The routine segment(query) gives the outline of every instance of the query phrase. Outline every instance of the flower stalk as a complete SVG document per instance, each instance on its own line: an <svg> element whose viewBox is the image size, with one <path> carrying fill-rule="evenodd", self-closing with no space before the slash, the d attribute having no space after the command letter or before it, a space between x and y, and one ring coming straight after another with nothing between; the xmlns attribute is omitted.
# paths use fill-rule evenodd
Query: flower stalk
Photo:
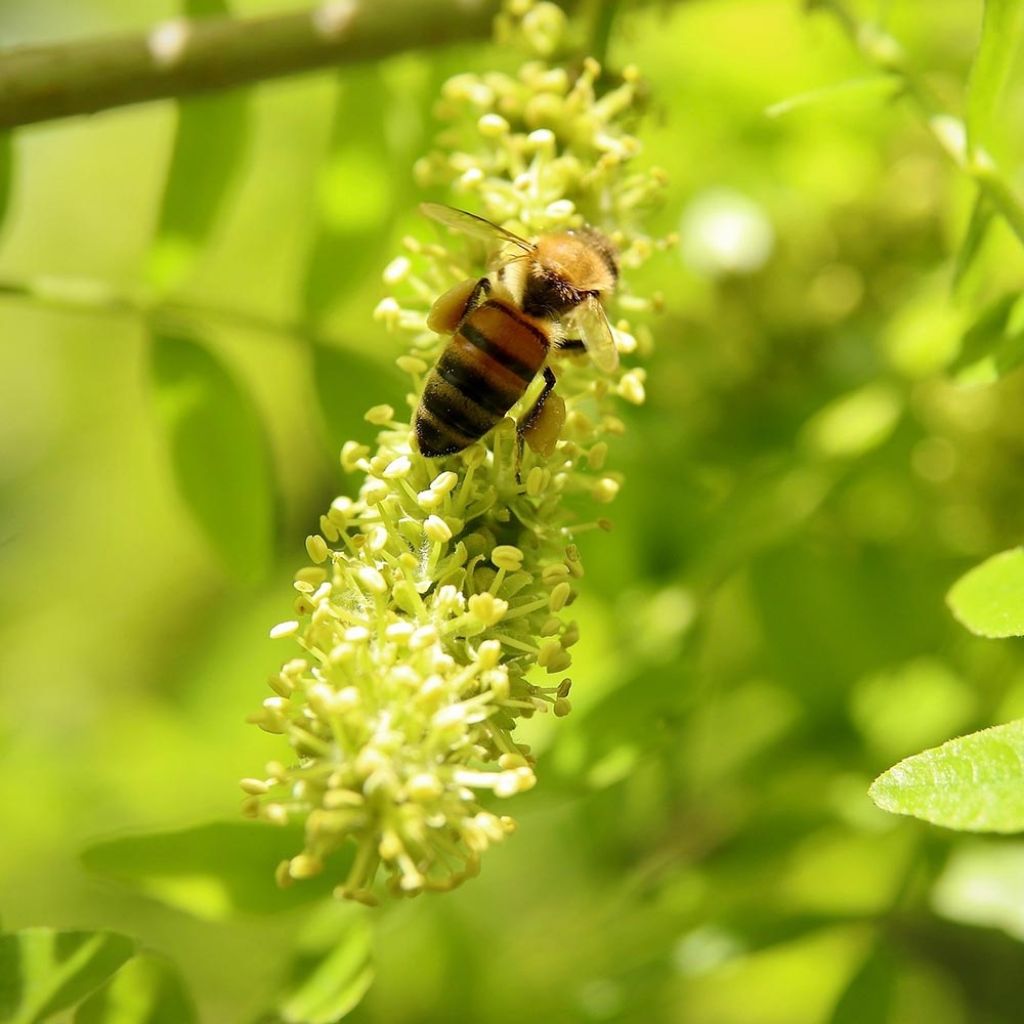
<svg viewBox="0 0 1024 1024"><path fill-rule="evenodd" d="M806 0L808 11L822 11L833 15L864 58L881 72L892 77L899 85L900 91L917 110L928 130L945 154L958 169L975 183L979 191L1003 218L1020 242L1024 244L1024 201L1011 179L986 150L968 145L967 131L963 121L946 111L927 84L909 65L904 48L898 40L876 24L858 19L841 0Z"/></svg>
<svg viewBox="0 0 1024 1024"><path fill-rule="evenodd" d="M624 365L612 376L601 375L584 356L559 356L555 366L566 415L558 441L538 451L520 445L512 416L457 455L428 460L416 451L411 420L429 369L448 340L427 329L427 313L434 298L465 279L481 277L489 254L458 238L430 243L409 237L382 277L391 294L378 305L375 316L409 340L397 364L410 378L405 413L377 404L365 416L378 430L374 446L349 440L340 451L343 470L360 478L358 496L336 498L305 545L311 563L295 574L295 617L270 631L301 649L269 682L274 692L252 718L262 729L285 737L293 750L292 764L271 763L262 779L245 780L247 814L271 821L304 820L306 847L278 870L282 885L315 873L341 848L354 845L356 857L337 895L371 903L378 899L380 875L398 895L448 889L478 872L481 854L516 828L497 805L536 784L532 751L515 737L516 722L537 714L570 712L572 653L580 634L570 612L584 571L575 537L585 530L611 527L599 513L622 487L621 475L607 468L609 440L625 431L620 404L644 401L644 369L636 363L652 344L648 327L632 320L655 302L621 287L608 310ZM528 237L592 223L616 243L624 279L660 245L637 226L664 186L663 174L631 169L641 146L633 135L639 75L628 68L616 85L599 95L600 65L589 59L575 77L545 57L559 50L568 25L555 5L521 0L506 4L497 26L499 38L526 47L532 56L516 74L457 75L444 86L438 113L446 123L435 151L415 165L421 185L450 187L455 202ZM537 395L539 379L512 413L520 417Z"/></svg>

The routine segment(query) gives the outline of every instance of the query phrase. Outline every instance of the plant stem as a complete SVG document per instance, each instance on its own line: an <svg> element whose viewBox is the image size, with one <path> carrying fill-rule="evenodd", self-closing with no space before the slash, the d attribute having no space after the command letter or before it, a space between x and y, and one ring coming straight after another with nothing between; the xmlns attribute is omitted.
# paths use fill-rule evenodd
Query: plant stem
<svg viewBox="0 0 1024 1024"><path fill-rule="evenodd" d="M155 100L182 97L245 85L307 71L381 59L400 52L488 38L500 0L324 0L318 6L301 11L245 18L227 16L170 19L141 32L39 45L24 45L0 50L0 130ZM619 0L597 0L596 44L605 49ZM579 8L584 0L555 0L569 11Z"/></svg>
<svg viewBox="0 0 1024 1024"><path fill-rule="evenodd" d="M603 65L607 62L607 54L613 28L619 8L619 0L595 0L592 20L590 54Z"/></svg>
<svg viewBox="0 0 1024 1024"><path fill-rule="evenodd" d="M925 120L928 129L954 164L973 181L1018 238L1024 245L1024 201L990 155L981 149L968 150L963 122L946 111L921 77L908 66L902 45L878 25L858 20L840 0L807 0L807 10L825 10L836 18L863 56L880 70L896 79L904 95L918 110Z"/></svg>
<svg viewBox="0 0 1024 1024"><path fill-rule="evenodd" d="M227 327L250 331L293 343L304 343L312 347L344 347L346 339L320 331L300 321L281 321L244 310L174 299L150 298L140 292L119 291L102 281L90 278L37 277L29 279L0 278L0 298L24 301L42 309L97 315L126 316L161 324L218 322Z"/></svg>
<svg viewBox="0 0 1024 1024"><path fill-rule="evenodd" d="M450 0L326 0L317 7L303 11L248 18L220 17L169 20L142 32L36 46L20 46L0 52L0 129L93 112L123 105L226 88L328 66L375 60L406 49L428 47L488 36L498 0L455 3Z"/></svg>

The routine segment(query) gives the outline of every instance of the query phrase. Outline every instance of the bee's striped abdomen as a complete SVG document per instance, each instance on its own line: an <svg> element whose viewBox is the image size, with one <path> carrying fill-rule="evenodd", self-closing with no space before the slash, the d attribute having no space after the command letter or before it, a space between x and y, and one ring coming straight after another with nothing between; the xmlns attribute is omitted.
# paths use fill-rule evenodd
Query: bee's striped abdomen
<svg viewBox="0 0 1024 1024"><path fill-rule="evenodd" d="M467 316L436 363L427 380L416 416L416 434L421 453L429 457L450 454L460 451L492 429L525 392L530 382L544 363L549 342L543 331L501 300L492 299L483 303Z"/></svg>

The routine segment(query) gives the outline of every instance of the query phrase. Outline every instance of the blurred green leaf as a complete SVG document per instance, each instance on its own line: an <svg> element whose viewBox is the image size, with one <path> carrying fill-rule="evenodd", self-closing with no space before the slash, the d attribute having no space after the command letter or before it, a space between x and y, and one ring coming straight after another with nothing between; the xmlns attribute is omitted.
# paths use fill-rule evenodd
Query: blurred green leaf
<svg viewBox="0 0 1024 1024"><path fill-rule="evenodd" d="M192 269L236 178L245 155L250 132L249 93L242 89L188 99L178 103L177 122L160 212L146 270L148 282L160 291L169 291L182 284ZM185 0L183 13L191 18L230 13L229 5L222 0Z"/></svg>
<svg viewBox="0 0 1024 1024"><path fill-rule="evenodd" d="M963 240L956 254L952 282L954 290L960 286L976 262L988 235L988 231L994 217L994 209L985 194L980 189L975 198Z"/></svg>
<svg viewBox="0 0 1024 1024"><path fill-rule="evenodd" d="M1019 293L1011 292L1002 295L985 306L963 334L958 355L951 365L950 370L957 380L963 383L990 383L999 377L999 371L996 362L999 349L1004 343L1014 310L1020 298Z"/></svg>
<svg viewBox="0 0 1024 1024"><path fill-rule="evenodd" d="M900 305L888 319L882 330L881 343L889 364L903 376L913 380L930 378L942 371L957 355L964 330L962 311L949 303L946 289L939 287L937 279L922 287L910 300Z"/></svg>
<svg viewBox="0 0 1024 1024"><path fill-rule="evenodd" d="M1024 941L1024 843L988 841L973 842L955 849L935 884L932 894L932 904L936 912L947 919L970 925L998 928L1019 941Z"/></svg>
<svg viewBox="0 0 1024 1024"><path fill-rule="evenodd" d="M993 145L995 128L1000 124L999 112L1001 96L1009 77L1014 57L1024 24L1024 0L985 0L980 43L969 78L966 125L971 146L988 148Z"/></svg>
<svg viewBox="0 0 1024 1024"><path fill-rule="evenodd" d="M364 917L347 914L344 932L332 940L326 949L317 949L314 953L306 952L293 967L293 983L279 1005L280 1018L287 1024L330 1024L343 1018L357 1006L373 983L374 969L371 960L371 930Z"/></svg>
<svg viewBox="0 0 1024 1024"><path fill-rule="evenodd" d="M1024 635L1024 548L1018 547L995 555L969 571L956 582L947 595L947 601L955 617L968 629L977 635L992 638L1003 638Z"/></svg>
<svg viewBox="0 0 1024 1024"><path fill-rule="evenodd" d="M829 824L811 831L796 842L778 871L777 891L784 894L788 901L811 912L869 916L884 914L898 897L914 853L911 836L907 831L895 829L871 832ZM842 885L835 884L840 877Z"/></svg>
<svg viewBox="0 0 1024 1024"><path fill-rule="evenodd" d="M4 222L10 201L13 172L13 140L10 132L0 132L0 226Z"/></svg>
<svg viewBox="0 0 1024 1024"><path fill-rule="evenodd" d="M975 693L942 661L929 657L921 657L904 664L869 675L856 683L851 694L851 715L861 732L874 748L887 758L897 758L941 742L950 735L968 725L976 706Z"/></svg>
<svg viewBox="0 0 1024 1024"><path fill-rule="evenodd" d="M134 941L122 935L105 931L59 931L47 928L34 928L0 936L0 1019L7 1024L34 1024L74 1005L104 982L134 954L136 946Z"/></svg>
<svg viewBox="0 0 1024 1024"><path fill-rule="evenodd" d="M949 828L967 831L1015 832L1024 830L1024 719L974 733L905 759L874 781L869 795L882 810L913 816Z"/></svg>
<svg viewBox="0 0 1024 1024"><path fill-rule="evenodd" d="M905 615L906 606L930 598L934 581L921 577L909 581L896 564L887 565L862 549L844 551L834 544L819 549L805 543L791 543L763 553L750 563L752 591L757 604L760 627L772 642L766 646L761 669L784 681L790 692L798 695L806 710L833 707L837 713L848 701L847 687L860 678L933 646L933 627L928 620Z"/></svg>
<svg viewBox="0 0 1024 1024"><path fill-rule="evenodd" d="M99 842L87 848L82 855L83 864L90 870L135 887L151 897L207 920L224 920L243 913L274 913L327 897L349 867L343 854L333 858L332 871L283 889L275 884L275 868L303 847L303 833L300 826L281 827L252 822L226 822L201 825L177 831L144 834Z"/></svg>
<svg viewBox="0 0 1024 1024"><path fill-rule="evenodd" d="M899 83L891 76L876 75L867 77L846 80L797 94L772 104L765 109L765 117L776 118L806 107L832 103L850 98L866 98L879 101L894 95L899 90Z"/></svg>
<svg viewBox="0 0 1024 1024"><path fill-rule="evenodd" d="M366 272L381 261L395 207L397 180L391 162L384 129L389 113L387 91L379 69L374 65L349 70L339 79L338 93L328 151L318 175L316 190L316 226L302 288L302 308L310 321L317 322L362 281Z"/></svg>
<svg viewBox="0 0 1024 1024"><path fill-rule="evenodd" d="M167 435L175 477L181 495L201 528L234 574L248 582L264 577L272 558L275 539L276 490L269 442L256 407L224 365L205 347L184 336L158 333L153 336L151 366L158 414Z"/></svg>
<svg viewBox="0 0 1024 1024"><path fill-rule="evenodd" d="M367 439L375 428L369 427L364 418L366 407L370 399L390 402L397 407L408 385L395 370L361 354L353 348L341 348L318 344L312 348L314 384L331 452L336 453L347 439Z"/></svg>
<svg viewBox="0 0 1024 1024"><path fill-rule="evenodd" d="M90 996L77 1010L74 1017L74 1024L195 1024L197 1017L195 1006L178 973L168 961L152 954L142 954L132 958L101 988Z"/></svg>
<svg viewBox="0 0 1024 1024"><path fill-rule="evenodd" d="M849 458L860 456L885 442L894 430L902 411L900 395L884 382L870 384L835 399L814 415L807 423L802 433L802 440L814 453L824 457Z"/></svg>
<svg viewBox="0 0 1024 1024"><path fill-rule="evenodd" d="M889 1023L897 973L892 958L883 945L876 945L861 964L842 993L829 1019L829 1024L885 1024Z"/></svg>
<svg viewBox="0 0 1024 1024"><path fill-rule="evenodd" d="M181 9L183 14L188 17L205 17L231 13L230 5L224 0L181 0Z"/></svg>
<svg viewBox="0 0 1024 1024"><path fill-rule="evenodd" d="M778 908L744 903L741 909L722 919L707 922L684 934L677 940L672 951L673 966L682 976L697 977L714 972L742 958L804 941L842 925L857 924L863 921L862 915L804 913L789 915L780 912ZM725 886L719 883L724 892Z"/></svg>

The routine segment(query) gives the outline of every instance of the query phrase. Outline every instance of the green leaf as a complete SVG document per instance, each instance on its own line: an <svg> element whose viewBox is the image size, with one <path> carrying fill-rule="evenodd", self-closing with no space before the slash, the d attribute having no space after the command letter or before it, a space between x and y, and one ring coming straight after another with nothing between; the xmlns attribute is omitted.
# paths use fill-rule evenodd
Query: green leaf
<svg viewBox="0 0 1024 1024"><path fill-rule="evenodd" d="M900 87L899 82L891 76L883 75L875 75L869 77L846 80L794 95L772 104L765 109L765 116L773 119L803 108L825 104L831 104L838 100L850 98L867 98L879 101L895 95Z"/></svg>
<svg viewBox="0 0 1024 1024"><path fill-rule="evenodd" d="M10 132L0 132L0 226L4 222L10 203L13 175L13 140Z"/></svg>
<svg viewBox="0 0 1024 1024"><path fill-rule="evenodd" d="M897 974L894 963L883 945L877 945L869 953L851 979L838 1001L829 1020L829 1024L887 1024L890 1018Z"/></svg>
<svg viewBox="0 0 1024 1024"><path fill-rule="evenodd" d="M972 633L989 638L1004 638L1024 635L1024 548L1014 548L991 557L962 576L949 591L946 600L955 617Z"/></svg>
<svg viewBox="0 0 1024 1024"><path fill-rule="evenodd" d="M951 370L958 384L972 386L990 384L1014 370L1024 362L1024 301L1020 292L1011 292L1003 295L985 307L962 337L959 354L951 366Z"/></svg>
<svg viewBox="0 0 1024 1024"><path fill-rule="evenodd" d="M999 354L1006 341L1015 309L1020 299L1019 293L1011 292L1003 295L986 305L964 333L961 339L959 353L950 366L950 371L959 383L974 384L991 383L1000 376Z"/></svg>
<svg viewBox="0 0 1024 1024"><path fill-rule="evenodd" d="M104 931L61 931L45 928L34 928L0 936L0 1019L7 1024L34 1024L76 1004L103 983L135 953L135 942L122 935Z"/></svg>
<svg viewBox="0 0 1024 1024"><path fill-rule="evenodd" d="M147 281L160 291L166 292L182 284L191 271L213 227L245 156L250 130L249 94L244 91L231 91L189 99L178 104L178 118L162 202L153 244L147 260ZM184 15L198 17L231 13L224 0L185 0Z"/></svg>
<svg viewBox="0 0 1024 1024"><path fill-rule="evenodd" d="M880 339L885 356L890 365L904 377L913 380L930 379L947 367L957 355L964 330L964 313L948 302L948 297L939 287L929 286L920 290L897 310L884 325Z"/></svg>
<svg viewBox="0 0 1024 1024"><path fill-rule="evenodd" d="M1024 719L951 740L940 747L906 758L874 781L869 795L882 810L913 816L950 829L1007 833L1024 830Z"/></svg>
<svg viewBox="0 0 1024 1024"><path fill-rule="evenodd" d="M90 870L132 886L155 899L207 920L224 920L243 913L274 913L325 898L347 873L350 859L343 854L335 855L330 871L283 889L276 885L274 873L280 862L295 855L304 845L301 825L282 827L252 822L225 822L201 825L177 831L144 834L99 842L87 848L82 855L83 864Z"/></svg>
<svg viewBox="0 0 1024 1024"><path fill-rule="evenodd" d="M895 429L902 412L902 398L893 388L883 383L873 383L842 395L817 412L805 425L801 435L802 442L817 455L833 458L854 458L864 454L885 442Z"/></svg>
<svg viewBox="0 0 1024 1024"><path fill-rule="evenodd" d="M273 556L276 525L276 492L269 441L255 406L222 363L207 348L186 337L158 332L153 337L151 368L158 415L166 433L178 489L199 526L233 573L249 583L264 577Z"/></svg>
<svg viewBox="0 0 1024 1024"><path fill-rule="evenodd" d="M198 1019L194 1004L178 973L168 961L152 954L142 954L131 959L100 989L92 994L77 1010L74 1017L74 1024L194 1024Z"/></svg>
<svg viewBox="0 0 1024 1024"><path fill-rule="evenodd" d="M850 710L852 719L875 750L887 759L901 757L942 741L949 736L970 727L977 703L975 691L953 672L945 662L931 657L920 657L909 662L870 674L857 682L851 691Z"/></svg>
<svg viewBox="0 0 1024 1024"><path fill-rule="evenodd" d="M791 944L851 921L850 915L823 913L790 913L751 904L744 905L719 919L706 922L678 937L673 950L673 966L683 975L698 976L717 969L739 958ZM759 858L763 857L763 849L753 855Z"/></svg>
<svg viewBox="0 0 1024 1024"><path fill-rule="evenodd" d="M316 185L316 226L302 288L302 306L307 317L314 323L330 312L362 279L369 268L377 266L383 256L396 203L396 180L383 129L388 117L387 93L378 67L373 65L348 71L339 81L339 91L328 149Z"/></svg>
<svg viewBox="0 0 1024 1024"><path fill-rule="evenodd" d="M1000 122L999 111L1001 98L1010 74L1017 45L1024 27L1024 0L985 0L980 43L970 75L968 87L966 126L971 146L989 148L993 145L995 128Z"/></svg>
<svg viewBox="0 0 1024 1024"><path fill-rule="evenodd" d="M953 271L952 286L955 291L962 285L968 273L975 264L987 237L989 228L993 221L995 211L984 192L979 189L972 206L971 213L963 240L957 252Z"/></svg>
<svg viewBox="0 0 1024 1024"><path fill-rule="evenodd" d="M293 969L296 979L279 1005L280 1016L286 1024L330 1024L343 1018L357 1006L373 983L374 971L371 959L371 930L364 919L350 914L347 918L344 934L323 951L301 957Z"/></svg>
<svg viewBox="0 0 1024 1024"><path fill-rule="evenodd" d="M181 4L182 13L187 17L195 17L200 18L232 13L230 7L226 0L184 0Z"/></svg>

